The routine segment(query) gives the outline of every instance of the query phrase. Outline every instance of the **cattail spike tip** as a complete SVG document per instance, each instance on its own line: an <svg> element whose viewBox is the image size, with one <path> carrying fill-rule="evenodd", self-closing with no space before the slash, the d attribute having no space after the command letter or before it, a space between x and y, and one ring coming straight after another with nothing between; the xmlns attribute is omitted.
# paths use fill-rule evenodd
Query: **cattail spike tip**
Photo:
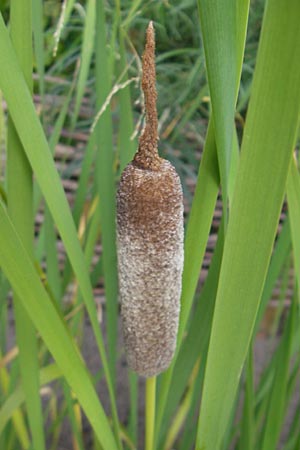
<svg viewBox="0 0 300 450"><path fill-rule="evenodd" d="M146 41L145 48L142 60L142 87L144 94L146 122L142 133L139 140L139 149L134 159L134 163L138 166L152 170L158 170L161 161L158 155L157 147L158 137L158 123L156 103L157 98L156 83L155 52L155 37L153 23L151 20L147 29L146 36Z"/></svg>

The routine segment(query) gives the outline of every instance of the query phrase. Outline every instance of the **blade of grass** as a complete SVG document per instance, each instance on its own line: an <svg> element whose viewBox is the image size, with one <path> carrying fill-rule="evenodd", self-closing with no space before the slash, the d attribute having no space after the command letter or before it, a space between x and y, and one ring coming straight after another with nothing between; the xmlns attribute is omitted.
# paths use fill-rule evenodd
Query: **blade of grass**
<svg viewBox="0 0 300 450"><path fill-rule="evenodd" d="M57 51L62 32L66 23L67 23L70 16L75 3L75 0L63 0L62 5L61 13L59 19L56 30L54 34L54 44L53 53L55 57L57 52Z"/></svg>
<svg viewBox="0 0 300 450"><path fill-rule="evenodd" d="M92 174L92 165L95 157L96 139L96 135L94 131L90 136L84 153L81 170L80 177L78 183L74 201L73 214L75 225L78 228L80 217L84 208L84 204L86 200L86 197L89 185L89 179ZM63 280L63 289L65 289L69 282L72 274L71 265L68 259L64 267Z"/></svg>
<svg viewBox="0 0 300 450"><path fill-rule="evenodd" d="M47 280L54 297L57 302L59 303L61 299L61 280L59 266L58 256L56 244L57 244L57 238L53 221L52 217L49 210L46 205L45 210L44 224L45 228L45 250L47 270Z"/></svg>
<svg viewBox="0 0 300 450"><path fill-rule="evenodd" d="M134 129L130 93L130 85L125 88L120 90L118 95L120 106L120 116L119 147L120 171L122 171L128 163L132 160L137 147L136 140L131 139ZM125 73L122 78L119 83L128 81L126 51L124 37L125 32L121 23L121 7L120 0L117 0L116 5L116 9L118 12L118 31L120 51L120 62L118 66L119 74Z"/></svg>
<svg viewBox="0 0 300 450"><path fill-rule="evenodd" d="M296 298L294 298L289 314L283 337L280 343L280 351L278 352L276 364L275 375L272 387L267 413L267 419L264 428L264 435L261 449L263 450L275 449L279 438L285 411L285 400L286 396L290 361L292 346L292 339L294 331L296 316L298 314Z"/></svg>
<svg viewBox="0 0 300 450"><path fill-rule="evenodd" d="M16 233L10 220L2 204L0 202L0 265L10 282L30 317L56 361L67 381L76 394L99 440L105 449L117 450L117 446L108 421L101 404L97 397L92 381L83 362L78 350L75 346L63 321L48 296L41 282L33 265Z"/></svg>
<svg viewBox="0 0 300 450"><path fill-rule="evenodd" d="M83 39L81 48L80 61L80 66L77 86L76 90L76 94L74 110L72 117L71 125L71 129L75 128L82 100L87 82L91 62L94 48L95 22L95 17L96 5L95 0L88 0L86 8L86 15L84 24Z"/></svg>
<svg viewBox="0 0 300 450"><path fill-rule="evenodd" d="M43 22L43 4L42 0L33 0L32 5L32 16L33 32L34 42L35 56L37 68L37 72L39 77L38 81L39 83L39 90L42 100L42 109L44 110L45 81L45 71L44 66L45 62L44 45Z"/></svg>
<svg viewBox="0 0 300 450"><path fill-rule="evenodd" d="M206 361L205 357L200 360L200 369L196 379L195 384L192 402L183 432L182 438L180 439L180 443L178 447L179 450L191 449L195 443L196 431L196 422L197 412L199 411L199 407L204 376L204 372Z"/></svg>
<svg viewBox="0 0 300 450"><path fill-rule="evenodd" d="M7 164L7 197L9 214L24 243L29 254L33 259L33 238L34 234L33 213L32 171L11 119L8 123ZM39 392L38 371L39 366L37 341L35 331L26 311L14 294L14 312L16 327L16 338L19 349L20 372L26 398L26 405L33 447L37 449L45 450L45 441L42 410ZM12 0L10 10L10 29L12 41L29 89L32 90L32 13L31 0L22 2Z"/></svg>
<svg viewBox="0 0 300 450"><path fill-rule="evenodd" d="M30 440L26 424L25 423L22 411L19 409L15 409L9 418L12 418L13 427L21 445L22 449L28 449L30 446ZM6 395L8 392L10 381L11 381L6 367L0 367L0 383L2 394ZM2 407L0 413L0 438L0 444L2 440L5 445L7 444L7 433L2 433L6 423L5 421L2 425L1 414Z"/></svg>
<svg viewBox="0 0 300 450"><path fill-rule="evenodd" d="M254 387L253 360L253 353L251 345L248 355L246 367L246 372L245 391L245 395L243 409L243 415L241 425L241 432L238 444L238 450L254 450L254 438L255 434L254 423L254 394L255 396Z"/></svg>
<svg viewBox="0 0 300 450"><path fill-rule="evenodd" d="M273 253L269 267L268 274L264 286L262 297L256 319L255 327L254 332L254 336L257 332L263 315L267 304L271 296L272 291L287 258L290 251L291 245L289 218L287 217L277 241L275 249Z"/></svg>
<svg viewBox="0 0 300 450"><path fill-rule="evenodd" d="M114 169L114 159L112 137L112 121L110 108L107 108L100 118L96 126L97 146L96 169L96 180L100 203L100 216L102 236L102 253L107 314L108 350L110 370L113 386L116 378L115 368L116 356L117 321L118 309L118 286L117 267L116 244L115 215L115 192ZM105 101L110 91L111 85L108 72L108 62L106 46L106 26L104 4L102 0L99 0L96 5L96 91L97 97L96 106L98 111Z"/></svg>
<svg viewBox="0 0 300 450"><path fill-rule="evenodd" d="M24 389L23 391L22 385L18 385L12 393L7 397L0 410L0 435L7 423L13 415L19 408L25 400ZM62 372L57 366L56 364L51 364L46 367L40 368L39 378L40 386L43 386L57 379L62 376Z"/></svg>
<svg viewBox="0 0 300 450"><path fill-rule="evenodd" d="M236 96L237 59L236 16L236 3L229 0L202 0L197 2L199 11L202 35L204 46L208 80L210 91L216 143L222 191L224 222L225 229L227 224L227 207L228 195L229 173L231 162L231 158L233 131L233 126Z"/></svg>
<svg viewBox="0 0 300 450"><path fill-rule="evenodd" d="M217 450L223 438L231 412L241 372L251 336L269 262L283 199L285 186L298 123L300 98L300 32L296 18L300 11L300 4L295 0L289 2L289 7L281 0L271 0L267 4L252 91L242 146L241 156L225 245L217 296L204 385L202 405L198 426L197 449ZM268 216L264 213L268 207Z"/></svg>
<svg viewBox="0 0 300 450"><path fill-rule="evenodd" d="M287 181L287 196L290 224L291 236L293 252L295 274L297 282L298 288L297 292L299 297L300 279L300 238L298 233L300 221L300 180L299 173L297 168L296 161L292 158L289 174ZM300 303L300 296L298 300Z"/></svg>
<svg viewBox="0 0 300 450"><path fill-rule="evenodd" d="M197 284L208 235L218 192L219 180L219 172L216 157L216 146L214 126L210 121L207 135L206 142L200 166L198 178L190 215L187 230L185 242L185 263L183 277L181 308L178 336L178 342L180 345L187 322ZM242 67L243 53L245 42L247 21L249 5L249 1L245 1L238 9L241 16L241 20L237 29L238 45L240 52L237 56L236 65L237 75L235 79L239 80ZM236 82L235 89L235 97L237 97L238 87L238 82Z"/></svg>
<svg viewBox="0 0 300 450"><path fill-rule="evenodd" d="M115 397L104 346L102 334L97 318L97 314L88 273L77 236L76 231L69 207L43 131L36 115L32 101L9 38L2 16L0 16L0 65L3 69L0 73L0 84L6 99L10 113L38 182L43 193L62 239L78 281L89 315L103 365L111 403L114 426L117 439L119 436L119 429Z"/></svg>
<svg viewBox="0 0 300 450"><path fill-rule="evenodd" d="M74 397L66 382L63 382L63 387L64 397L66 401L67 408L68 414L68 419L70 423L71 427L72 437L72 442L74 450L83 450L83 446L81 424L78 423L76 419L76 415L75 411L76 405L74 401Z"/></svg>

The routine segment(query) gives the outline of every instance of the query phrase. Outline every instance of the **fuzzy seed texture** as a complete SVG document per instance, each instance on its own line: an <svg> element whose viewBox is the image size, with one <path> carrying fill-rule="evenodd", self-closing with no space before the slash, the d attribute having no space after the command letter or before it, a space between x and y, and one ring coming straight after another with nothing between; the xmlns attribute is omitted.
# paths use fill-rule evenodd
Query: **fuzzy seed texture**
<svg viewBox="0 0 300 450"><path fill-rule="evenodd" d="M183 266L183 196L180 180L173 166L167 161L159 157L157 151L157 128L154 54L154 34L151 22L147 31L146 47L143 60L143 88L145 95L146 117L146 125L139 142L139 149L133 161L127 166L122 174L117 195L117 239L119 283L124 340L129 367L140 375L147 377L155 376L169 367L175 351L180 307L181 281ZM149 87L144 87L147 70L149 75L147 82Z"/></svg>

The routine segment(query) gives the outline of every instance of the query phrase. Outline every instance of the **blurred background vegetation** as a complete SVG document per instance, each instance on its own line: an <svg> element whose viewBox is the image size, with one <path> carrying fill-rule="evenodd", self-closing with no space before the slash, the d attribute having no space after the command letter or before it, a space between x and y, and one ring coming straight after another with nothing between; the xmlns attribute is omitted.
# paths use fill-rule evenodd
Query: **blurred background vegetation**
<svg viewBox="0 0 300 450"><path fill-rule="evenodd" d="M156 50L159 132L159 153L174 164L180 176L184 191L186 220L190 211L210 116L211 108L198 10L195 0L155 1L105 1L105 48L108 78L103 94L112 113L113 171L106 176L113 176L112 185L116 186L122 169L136 151L138 135L142 126L143 102L139 80L145 32L149 20L153 20L156 32ZM105 262L102 257L104 231L95 211L98 207L97 186L94 180L98 178L92 139L95 121L100 113L103 118L102 107L97 104L97 65L94 47L94 16L89 14L88 2L72 0L66 1L45 0L34 21L34 102L51 148L69 202L90 272L100 320L105 313ZM87 360L96 371L92 373L95 384L103 379L103 371L99 364L93 365L95 346L85 335L88 330L77 283L73 278L63 245L44 205L38 188L34 190L35 200L36 263L48 293L55 300L65 299L60 305L72 334L81 347ZM178 363L179 382L172 380L171 392L179 392L166 404L166 423L161 425L160 443L168 450L177 442L180 449L186 450L192 447L195 440L197 416L204 373L203 364L199 370L198 352L193 351L188 373L184 371L186 362L182 351ZM62 433L74 450L86 448L102 449L96 438L91 439L91 432L81 434L82 419L72 392L65 383L61 383L58 398L54 389L44 393L47 403L45 417L50 425L46 431L50 449L63 448L61 437L63 419L67 417L72 431L69 436ZM286 250L290 243L287 238L282 258L269 277L264 300L266 304L273 290L273 302L259 328L260 347L275 348L284 327L286 311L293 294L293 275L291 271L291 253ZM241 143L251 89L265 4L265 0L251 0L245 51L235 118L238 138ZM121 385L121 392L116 391L118 405L128 390L130 398L120 413L125 448L136 449L138 422L140 443L142 432L141 404L137 406L138 383L134 375L124 376L122 371L125 365L123 349L119 347L115 357L118 361L117 388ZM0 302L0 343L1 355L6 357L4 367L16 358L10 295L8 308L5 302L10 286L2 279ZM255 401L251 406L255 412L256 448L260 450L263 437L262 425L270 400L276 359L274 357L261 378ZM215 248L222 215L222 202L219 194L204 258L196 297L211 295L212 309L216 287L213 282L212 295L200 290L206 280ZM229 450L229 442L234 442L239 450L248 450L238 438L241 434L246 442L247 410L243 414L239 407L239 426L232 419L224 441L223 450ZM20 436L20 432L8 424L0 441L4 449L31 448ZM300 410L298 403L297 411L291 424L292 438L284 448L288 450L295 450L299 437L297 426ZM1 114L0 122L1 161L5 160L6 138L6 122ZM271 353L262 354L258 351L259 360L255 372L260 375ZM0 10L8 25L10 0L0 0ZM45 346L40 344L40 359L45 366L52 360ZM18 370L12 369L10 380L10 393L17 389ZM298 374L296 367L289 380L289 394L291 398ZM221 257L219 248L212 271L217 280ZM203 342L208 342L212 317L208 311L207 330L203 331ZM189 344L197 333L197 322L192 322ZM251 355L247 363L247 380L252 379ZM114 341L114 330L119 328L116 322L111 332L108 326L108 340ZM5 165L1 164L1 185L5 185ZM44 226L52 233L48 243L42 231ZM281 214L280 231L286 217L286 205ZM112 276L106 284L111 287L115 281ZM49 254L54 241L56 254ZM187 426L180 432L185 419ZM7 392L1 396L4 404ZM6 105L3 101L3 110L7 112ZM194 312L202 311L195 306Z"/></svg>

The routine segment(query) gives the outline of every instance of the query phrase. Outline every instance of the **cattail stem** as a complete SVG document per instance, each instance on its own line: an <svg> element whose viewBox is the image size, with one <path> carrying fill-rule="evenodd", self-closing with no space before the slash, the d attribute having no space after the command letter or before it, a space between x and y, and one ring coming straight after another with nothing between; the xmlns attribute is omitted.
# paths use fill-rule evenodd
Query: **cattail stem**
<svg viewBox="0 0 300 450"><path fill-rule="evenodd" d="M146 41L142 64L142 87L144 94L146 121L145 126L139 140L139 148L134 160L137 165L152 170L157 170L160 166L160 159L158 155L157 143L158 141L158 122L156 104L157 97L156 84L155 53L155 35L152 20L147 28L146 37Z"/></svg>
<svg viewBox="0 0 300 450"><path fill-rule="evenodd" d="M151 377L146 379L146 386L145 419L145 450L154 450L154 442L155 416L156 394L156 377Z"/></svg>

